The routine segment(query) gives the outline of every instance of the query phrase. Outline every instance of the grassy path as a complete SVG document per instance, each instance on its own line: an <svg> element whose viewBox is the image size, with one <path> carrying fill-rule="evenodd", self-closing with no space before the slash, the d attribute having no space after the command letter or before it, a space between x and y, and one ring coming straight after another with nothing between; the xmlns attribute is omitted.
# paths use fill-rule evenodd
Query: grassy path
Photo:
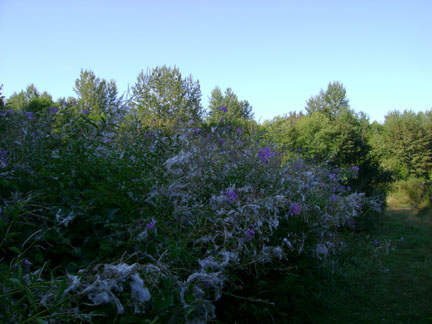
<svg viewBox="0 0 432 324"><path fill-rule="evenodd" d="M338 268L335 279L325 297L331 307L320 314L313 323L413 323L417 324L426 323L432 324L432 210L428 209L417 213L414 209L390 209L381 216L377 225L370 236L358 236L354 241L354 248L344 252L342 264Z"/></svg>

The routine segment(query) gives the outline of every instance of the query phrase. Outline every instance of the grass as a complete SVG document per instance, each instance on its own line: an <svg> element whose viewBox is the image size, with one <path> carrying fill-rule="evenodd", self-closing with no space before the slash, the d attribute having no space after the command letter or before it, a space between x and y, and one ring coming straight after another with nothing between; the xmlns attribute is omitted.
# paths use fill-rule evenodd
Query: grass
<svg viewBox="0 0 432 324"><path fill-rule="evenodd" d="M324 309L312 322L317 323L417 323L432 323L432 208L419 211L410 208L392 207L379 217L377 224L370 234L357 234L353 240L353 247L342 252L342 260L336 270L336 275L328 290L322 297L330 309Z"/></svg>

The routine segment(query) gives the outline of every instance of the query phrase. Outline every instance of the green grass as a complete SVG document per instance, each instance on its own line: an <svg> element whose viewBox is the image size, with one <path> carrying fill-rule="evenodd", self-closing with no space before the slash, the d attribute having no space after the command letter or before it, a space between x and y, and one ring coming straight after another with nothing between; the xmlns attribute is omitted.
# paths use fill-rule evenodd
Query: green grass
<svg viewBox="0 0 432 324"><path fill-rule="evenodd" d="M317 323L426 323L432 323L432 209L425 209L418 212L414 209L402 208L391 208L381 215L375 227L370 234L357 234L354 238L350 238L354 247L343 251L341 260L329 290L322 297L328 306L312 322ZM386 254L386 243L391 243ZM375 240L380 242L376 245Z"/></svg>

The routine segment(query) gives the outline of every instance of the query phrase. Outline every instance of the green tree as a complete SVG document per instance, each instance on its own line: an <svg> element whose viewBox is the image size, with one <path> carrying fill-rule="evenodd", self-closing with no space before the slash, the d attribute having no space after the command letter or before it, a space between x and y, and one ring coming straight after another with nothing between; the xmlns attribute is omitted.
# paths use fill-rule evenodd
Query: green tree
<svg viewBox="0 0 432 324"><path fill-rule="evenodd" d="M202 122L204 112L201 103L201 93L200 86L198 81L193 81L192 76L183 78L178 68L174 67L161 66L145 73L141 71L134 86L132 88L133 96L132 107L140 119L146 124L170 125L195 124Z"/></svg>
<svg viewBox="0 0 432 324"><path fill-rule="evenodd" d="M291 153L296 152L300 145L297 143L298 135L298 130L295 126L300 118L304 117L303 113L291 112L282 116L275 116L272 120L266 121L263 124L266 139L271 142L275 143L277 145L286 153Z"/></svg>
<svg viewBox="0 0 432 324"><path fill-rule="evenodd" d="M21 91L20 93L15 93L10 96L7 101L7 105L9 109L16 111L21 111L32 112L36 113L45 111L49 107L53 105L54 103L51 96L46 92L40 93L37 89L33 83L27 87L25 91Z"/></svg>
<svg viewBox="0 0 432 324"><path fill-rule="evenodd" d="M118 92L116 84L114 80L108 81L98 78L92 71L86 70L81 70L80 77L75 82L75 86L74 90L78 97L77 103L79 108L83 111L88 111L93 116L105 117L114 115L119 112L119 109L121 98L118 97Z"/></svg>
<svg viewBox="0 0 432 324"><path fill-rule="evenodd" d="M312 114L316 112L320 112L327 116L328 118L333 119L340 113L349 109L349 101L346 96L346 90L341 83L337 82L332 82L334 83L329 83L326 91L322 90L320 92L317 96L311 97L307 102L305 108L308 114Z"/></svg>
<svg viewBox="0 0 432 324"><path fill-rule="evenodd" d="M211 93L209 104L209 111L208 120L210 123L219 121L221 118L232 121L242 119L248 121L253 119L252 107L247 100L239 100L237 96L231 88L226 88L224 95L219 87L215 87Z"/></svg>
<svg viewBox="0 0 432 324"><path fill-rule="evenodd" d="M338 83L330 84L326 92L322 91L319 95L311 98L308 103L306 115L292 113L288 116L279 117L266 124L267 136L277 143L287 156L300 156L306 159L312 159L328 163L333 166L339 168L356 166L360 168L358 179L348 184L354 189L371 194L377 191L381 192L385 190L387 183L390 179L388 174L381 169L379 162L370 145L370 139L371 128L368 118L362 113L356 113L349 108L345 89Z"/></svg>
<svg viewBox="0 0 432 324"><path fill-rule="evenodd" d="M417 114L411 111L405 111L401 113L397 111L393 111L387 115L383 126L381 146L377 148L383 158L383 165L387 168L397 173L398 178L405 178L409 176L414 176L424 178L428 178L432 168L432 129L430 120L426 114L420 113Z"/></svg>

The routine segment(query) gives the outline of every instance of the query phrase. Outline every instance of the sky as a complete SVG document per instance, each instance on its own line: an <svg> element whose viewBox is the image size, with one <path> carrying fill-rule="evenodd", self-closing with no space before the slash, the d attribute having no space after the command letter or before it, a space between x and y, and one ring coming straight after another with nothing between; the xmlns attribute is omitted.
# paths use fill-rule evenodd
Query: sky
<svg viewBox="0 0 432 324"><path fill-rule="evenodd" d="M41 91L48 91L54 98L74 96L74 84L82 69L92 70L99 78L116 81L120 92L124 92L135 83L139 73L163 65L179 68L184 78L190 75L201 85L202 105L206 108L211 91L218 85L223 91L230 86L241 100L247 100L253 108L255 119L262 122L293 111L302 111L307 100L327 87L329 82L340 81L346 89L351 108L358 112L363 111L374 121L382 122L389 111L410 109L416 112L432 109L432 0L360 0L356 1L280 0L151 0L73 0L0 0L0 81L6 98L33 83Z"/></svg>

